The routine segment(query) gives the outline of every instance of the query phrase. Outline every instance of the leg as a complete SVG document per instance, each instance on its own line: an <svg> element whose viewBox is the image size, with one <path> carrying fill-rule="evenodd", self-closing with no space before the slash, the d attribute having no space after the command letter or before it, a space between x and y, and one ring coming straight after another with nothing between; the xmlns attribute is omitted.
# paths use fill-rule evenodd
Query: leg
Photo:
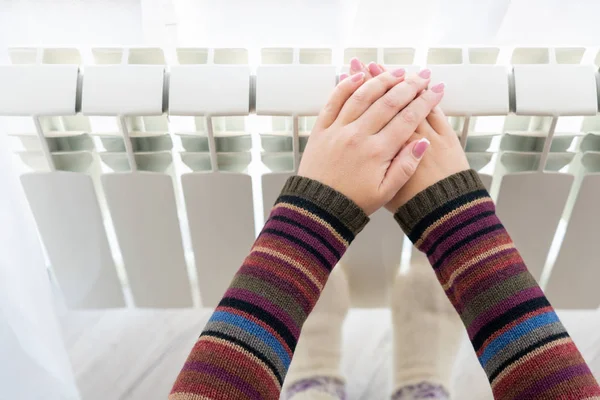
<svg viewBox="0 0 600 400"><path fill-rule="evenodd" d="M413 256L413 262L408 273L397 276L392 297L392 314L394 341L394 400L425 399L450 399L451 374L455 359L464 331L461 321L436 279L435 275L426 259L420 253Z"/></svg>
<svg viewBox="0 0 600 400"><path fill-rule="evenodd" d="M284 386L285 398L291 400L332 400L345 399L345 383L340 371L342 325L346 316L349 306L349 295L347 279L343 270L338 265L331 274L327 283L314 309L304 324Z"/></svg>

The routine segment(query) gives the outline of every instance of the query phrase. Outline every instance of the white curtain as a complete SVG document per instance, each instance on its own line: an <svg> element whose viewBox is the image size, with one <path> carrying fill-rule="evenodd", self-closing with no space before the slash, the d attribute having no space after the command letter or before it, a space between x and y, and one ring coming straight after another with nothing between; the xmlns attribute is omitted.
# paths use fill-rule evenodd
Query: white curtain
<svg viewBox="0 0 600 400"><path fill-rule="evenodd" d="M0 116L0 400L76 400L80 398L77 389L75 379L62 338L41 246L37 236L35 225L19 180L20 163L11 153L11 142L7 136L7 121ZM74 47L97 43L111 46L140 44L142 23L140 2L103 0L94 2L66 1L24 1L0 0L0 64L8 64L7 47L30 46L57 46Z"/></svg>
<svg viewBox="0 0 600 400"><path fill-rule="evenodd" d="M17 164L13 162L7 136L2 132L0 139L0 213L0 399L35 399L64 400L79 399L73 375L60 333L57 317L53 305L48 277L40 243L37 238L34 222L31 217L18 177L19 173ZM4 132L2 124L0 122L0 131Z"/></svg>
<svg viewBox="0 0 600 400"><path fill-rule="evenodd" d="M11 159L6 136L0 134L0 185L2 192L0 199L0 375L0 399L35 399L64 400L79 399L74 379L61 336L52 300L49 282L41 249L17 174Z"/></svg>

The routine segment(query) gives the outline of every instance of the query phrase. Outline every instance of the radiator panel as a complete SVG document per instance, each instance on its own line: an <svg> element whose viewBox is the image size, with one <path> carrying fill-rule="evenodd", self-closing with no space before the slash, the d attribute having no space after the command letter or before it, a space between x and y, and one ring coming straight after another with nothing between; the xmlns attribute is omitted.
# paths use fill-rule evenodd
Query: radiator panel
<svg viewBox="0 0 600 400"><path fill-rule="evenodd" d="M484 115L488 116L499 115L505 115L509 113L509 83L506 66L488 65L433 65L428 67L432 70L432 85L443 82L447 85L440 106L445 113L450 116L463 115Z"/></svg>
<svg viewBox="0 0 600 400"><path fill-rule="evenodd" d="M250 68L245 65L185 65L171 67L169 82L169 112L173 115L194 115L203 114L234 115L244 115L249 113L250 89Z"/></svg>
<svg viewBox="0 0 600 400"><path fill-rule="evenodd" d="M293 175L292 173L287 173L272 173L266 174L262 176L262 186L263 208L263 212L265 220L266 221L275 202L280 193L283 186L289 177Z"/></svg>
<svg viewBox="0 0 600 400"><path fill-rule="evenodd" d="M598 96L595 76L597 69L590 65L515 65L514 69L515 91L517 100L516 105L516 113L526 115L595 115L598 111Z"/></svg>
<svg viewBox="0 0 600 400"><path fill-rule="evenodd" d="M317 115L326 102L336 83L336 68L332 65L275 65L271 66L258 66L256 74L256 114L279 115L288 115L292 114L303 115Z"/></svg>
<svg viewBox="0 0 600 400"><path fill-rule="evenodd" d="M94 66L86 67L82 94L82 113L89 115L160 115L163 111L164 66L144 65L113 65L109 66Z"/></svg>
<svg viewBox="0 0 600 400"><path fill-rule="evenodd" d="M552 241L567 200L573 181L573 176L567 174L549 173L520 173L506 175L502 179L497 205L498 216L506 228L534 278L539 279L543 270Z"/></svg>
<svg viewBox="0 0 600 400"><path fill-rule="evenodd" d="M600 281L600 261L595 253L600 241L600 214L598 210L600 203L600 175L594 174L584 177L567 229L563 244L560 250L546 289L547 294L554 307L571 309L588 308L597 308L600 304L600 291L597 286Z"/></svg>
<svg viewBox="0 0 600 400"><path fill-rule="evenodd" d="M214 307L250 248L259 224L269 213L286 179L296 171L316 116L353 56L385 65L389 70L403 66L409 75L426 66L432 70L433 84L444 80L447 89L441 106L464 147L469 161L497 202L498 212L535 277L553 294L559 307L592 309L600 304L592 284L598 277L592 239L598 236L593 209L597 198L595 175L600 171L600 117L598 113L598 49L511 48L437 48L262 49L259 56L245 49L175 49L175 53L157 48L92 49L93 63L80 50L27 49L27 64L0 67L0 116L25 116L31 125L16 128L10 133L21 146L16 155L33 174L22 178L54 274L69 308L123 307L132 293L133 305L141 307L188 307L195 304L197 288L203 305ZM348 273L353 307L386 307L389 303L390 284L400 265L403 236L387 211L378 211L340 262ZM85 205L81 215L65 206L74 202ZM568 223L564 242L559 228ZM253 182L263 188L253 195ZM412 263L420 262L418 254L413 252ZM68 238L63 244L56 231ZM69 243L80 243L73 252ZM177 54L177 61L164 56ZM553 269L553 254L559 255Z"/></svg>
<svg viewBox="0 0 600 400"><path fill-rule="evenodd" d="M79 65L38 65L10 66L0 65L0 109L2 115L71 115L76 113L76 100Z"/></svg>
<svg viewBox="0 0 600 400"><path fill-rule="evenodd" d="M106 174L102 178L103 186L127 274L135 305L139 307L159 307L163 308L192 306L192 299L184 255L179 222L177 214L172 180L170 176L158 173L138 172L134 173Z"/></svg>
<svg viewBox="0 0 600 400"><path fill-rule="evenodd" d="M253 243L255 235L254 214L252 199L252 184L250 175L221 173L192 173L182 175L182 183L191 238L196 267L199 279L201 302L203 306L215 307L221 299L230 282L248 254Z"/></svg>
<svg viewBox="0 0 600 400"><path fill-rule="evenodd" d="M109 308L125 306L124 298L113 260L95 191L91 178L87 175L67 172L27 173L21 177L24 190L35 219L55 275L67 306L74 309L85 308Z"/></svg>

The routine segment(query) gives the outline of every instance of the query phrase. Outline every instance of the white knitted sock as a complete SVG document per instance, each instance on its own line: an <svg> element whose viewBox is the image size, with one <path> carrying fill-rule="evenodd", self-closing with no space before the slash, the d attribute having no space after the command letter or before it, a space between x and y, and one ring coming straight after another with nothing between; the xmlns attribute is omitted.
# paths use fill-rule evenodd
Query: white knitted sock
<svg viewBox="0 0 600 400"><path fill-rule="evenodd" d="M397 395L392 398L425 398L402 395L423 383L427 386L439 386L440 393L450 392L452 371L455 360L465 329L456 311L449 301L437 279L427 259L415 249L408 273L396 276L392 297L392 312L394 347L394 388ZM436 398L446 398L441 396Z"/></svg>
<svg viewBox="0 0 600 400"><path fill-rule="evenodd" d="M287 399L300 400L318 400L341 399L345 398L344 389L344 380L340 371L342 336L342 326L348 310L350 302L347 278L343 270L338 266L333 270L323 291L312 312L304 323L298 343L285 381L283 390Z"/></svg>

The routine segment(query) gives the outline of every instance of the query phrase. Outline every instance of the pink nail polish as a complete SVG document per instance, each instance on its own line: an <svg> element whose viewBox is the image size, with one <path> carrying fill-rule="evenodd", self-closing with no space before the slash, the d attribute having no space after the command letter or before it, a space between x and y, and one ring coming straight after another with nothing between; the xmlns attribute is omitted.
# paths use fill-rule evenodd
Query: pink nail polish
<svg viewBox="0 0 600 400"><path fill-rule="evenodd" d="M429 140L425 138L422 139L421 138L413 148L412 152L414 157L418 159L421 159L428 148L430 144Z"/></svg>
<svg viewBox="0 0 600 400"><path fill-rule="evenodd" d="M339 80L340 82L346 79L346 77L347 79L349 75L345 73L344 73L340 75Z"/></svg>
<svg viewBox="0 0 600 400"><path fill-rule="evenodd" d="M352 70L357 71L363 70L362 69L362 63L356 58L352 58L350 62L350 66Z"/></svg>
<svg viewBox="0 0 600 400"><path fill-rule="evenodd" d="M381 73L381 69L380 68L376 63L372 62L368 64L368 69L371 74L375 76Z"/></svg>
<svg viewBox="0 0 600 400"><path fill-rule="evenodd" d="M432 87L431 86L431 90L435 93L441 93L443 92L445 88L445 84L442 82L437 84Z"/></svg>
<svg viewBox="0 0 600 400"><path fill-rule="evenodd" d="M358 82L362 81L365 77L365 73L363 72L359 72L361 73L354 74L351 79L353 83L354 82Z"/></svg>
<svg viewBox="0 0 600 400"><path fill-rule="evenodd" d="M405 73L405 69L403 68L399 68L392 71L391 70L391 75L393 75L395 77L402 77Z"/></svg>
<svg viewBox="0 0 600 400"><path fill-rule="evenodd" d="M427 79L429 79L431 75L431 70L427 69L424 69L420 71L418 75L422 78Z"/></svg>

